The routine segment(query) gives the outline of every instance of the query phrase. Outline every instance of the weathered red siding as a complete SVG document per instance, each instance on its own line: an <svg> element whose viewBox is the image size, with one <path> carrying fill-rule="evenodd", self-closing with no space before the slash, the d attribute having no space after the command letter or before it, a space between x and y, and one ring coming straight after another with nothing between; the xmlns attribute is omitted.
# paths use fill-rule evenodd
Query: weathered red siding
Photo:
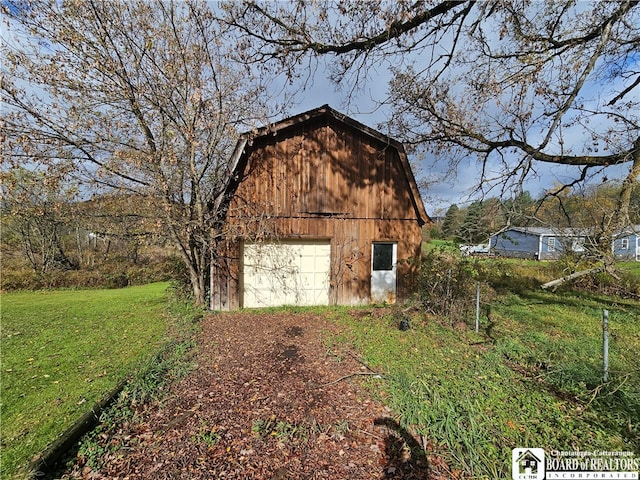
<svg viewBox="0 0 640 480"><path fill-rule="evenodd" d="M230 238L255 238L257 234L265 238L302 238L331 239L331 270L330 299L333 304L359 304L368 302L370 295L371 251L373 241L393 241L398 243L397 291L399 299L405 298L410 292L416 269L416 259L420 257L421 226L427 220L420 198L416 199L411 186L414 181L398 148L366 133L331 116L323 116L306 122L294 123L286 128L254 139L241 157L242 178L230 205L226 228ZM236 308L240 306L237 276L240 242L228 243L230 260L217 281L217 308Z"/></svg>

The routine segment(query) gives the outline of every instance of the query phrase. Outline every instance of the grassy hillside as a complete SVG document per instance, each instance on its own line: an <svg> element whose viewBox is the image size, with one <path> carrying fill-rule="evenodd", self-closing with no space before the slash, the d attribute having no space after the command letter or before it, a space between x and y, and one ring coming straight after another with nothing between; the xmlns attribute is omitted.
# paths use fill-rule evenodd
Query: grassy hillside
<svg viewBox="0 0 640 480"><path fill-rule="evenodd" d="M23 467L61 433L70 426L146 358L156 351L167 335L167 322L165 316L167 283L157 283L151 285L114 290L79 290L8 293L2 294L2 352L0 363L2 386L0 412L2 424L2 453L0 475L3 479Z"/></svg>
<svg viewBox="0 0 640 480"><path fill-rule="evenodd" d="M374 314L369 317L345 320L349 332L333 341L362 353L364 361L385 375L385 381L371 380L371 389L391 406L402 422L433 451L443 455L451 466L469 478L511 478L511 449L518 447L539 447L549 450L640 451L640 374L637 353L640 349L640 302L583 294L532 291L526 294L501 296L492 302L489 318L483 316L479 335L472 331L473 319L453 327L438 317L415 312L412 316L412 330L405 332L398 330L399 312L380 318ZM608 383L602 380L602 309L610 311L610 377Z"/></svg>

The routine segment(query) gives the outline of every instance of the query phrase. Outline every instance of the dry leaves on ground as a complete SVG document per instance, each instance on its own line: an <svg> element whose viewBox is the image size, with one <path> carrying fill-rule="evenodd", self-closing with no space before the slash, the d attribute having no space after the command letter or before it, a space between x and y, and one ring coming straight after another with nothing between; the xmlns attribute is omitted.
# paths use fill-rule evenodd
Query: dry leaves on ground
<svg viewBox="0 0 640 480"><path fill-rule="evenodd" d="M121 426L117 434L106 437L102 441L119 447L104 455L101 471L91 471L79 457L69 477L128 479L332 479L450 479L445 463L438 457L425 455L420 441L398 425L389 409L374 399L362 385L362 379L373 374L352 352L328 350L325 335L339 327L319 314L248 312L212 315L203 320L197 355L198 368L173 387L164 403L145 406L131 422Z"/></svg>

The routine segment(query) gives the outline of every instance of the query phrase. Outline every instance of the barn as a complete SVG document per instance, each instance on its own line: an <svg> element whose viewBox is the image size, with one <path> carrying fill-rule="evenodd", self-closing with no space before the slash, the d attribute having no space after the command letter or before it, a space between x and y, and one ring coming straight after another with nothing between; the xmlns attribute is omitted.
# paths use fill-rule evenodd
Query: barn
<svg viewBox="0 0 640 480"><path fill-rule="evenodd" d="M325 105L318 108L244 134L240 138L232 157L233 177L228 194L228 210L221 240L215 247L218 259L211 276L211 307L216 310L291 305L357 305L382 302L391 303L409 296L414 282L421 252L422 226L430 222L404 149L401 143Z"/></svg>

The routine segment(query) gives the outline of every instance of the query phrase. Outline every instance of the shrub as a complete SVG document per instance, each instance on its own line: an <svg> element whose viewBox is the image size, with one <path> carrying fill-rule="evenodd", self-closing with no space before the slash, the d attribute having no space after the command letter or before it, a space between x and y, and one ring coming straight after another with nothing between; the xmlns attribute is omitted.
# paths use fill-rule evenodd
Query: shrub
<svg viewBox="0 0 640 480"><path fill-rule="evenodd" d="M425 310L435 315L446 318L450 325L472 317L475 309L477 282L480 282L484 302L493 298L496 293L487 281L497 273L492 270L492 264L473 258L464 258L437 250L432 250L425 254L422 261L418 282L417 298Z"/></svg>
<svg viewBox="0 0 640 480"><path fill-rule="evenodd" d="M602 272L579 278L573 285L573 289L594 293L625 298L640 298L640 276L627 271L620 271L613 274Z"/></svg>
<svg viewBox="0 0 640 480"><path fill-rule="evenodd" d="M35 271L31 268L17 262L3 265L0 287L3 291L48 289L71 288L120 288L132 285L138 285L184 278L185 272L184 264L178 256L172 254L156 255L141 258L135 265L125 258L113 259L87 267L76 270L54 270L44 273Z"/></svg>

